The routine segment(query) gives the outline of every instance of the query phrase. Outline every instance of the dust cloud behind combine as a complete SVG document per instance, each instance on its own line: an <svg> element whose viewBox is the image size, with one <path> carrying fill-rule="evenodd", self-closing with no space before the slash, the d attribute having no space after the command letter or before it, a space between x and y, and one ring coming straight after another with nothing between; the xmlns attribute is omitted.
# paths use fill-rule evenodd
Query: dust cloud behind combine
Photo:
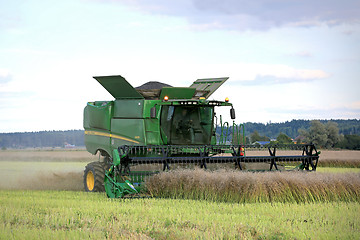
<svg viewBox="0 0 360 240"><path fill-rule="evenodd" d="M0 189L37 190L60 190L81 191L84 189L83 184L83 172L87 163L98 159L98 157L93 156L84 150L79 151L71 150L15 150L7 150L5 151L0 151Z"/></svg>

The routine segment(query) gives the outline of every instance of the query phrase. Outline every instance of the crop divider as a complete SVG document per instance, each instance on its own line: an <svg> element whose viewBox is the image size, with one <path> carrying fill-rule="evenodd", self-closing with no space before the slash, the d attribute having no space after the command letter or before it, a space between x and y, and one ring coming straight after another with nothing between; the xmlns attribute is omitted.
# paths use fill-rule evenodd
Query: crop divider
<svg viewBox="0 0 360 240"><path fill-rule="evenodd" d="M123 146L118 147L118 151L120 158L120 167L119 172L121 176L129 175L130 173L130 163L131 159L129 157L129 148L127 145L123 145Z"/></svg>
<svg viewBox="0 0 360 240"><path fill-rule="evenodd" d="M167 170L165 169L170 170L169 164L168 160L169 162L168 153L168 149L162 148L162 154L164 159L163 162L163 171Z"/></svg>
<svg viewBox="0 0 360 240"><path fill-rule="evenodd" d="M303 165L305 170L310 171L310 168L309 168L311 165L312 170L315 171L317 166L318 161L318 157L320 153L316 150L315 146L311 144L306 144L308 145L304 145L303 151L302 155L306 154L307 157L303 159ZM313 160L315 160L315 164L314 165Z"/></svg>
<svg viewBox="0 0 360 240"><path fill-rule="evenodd" d="M203 151L200 147L199 150L200 154L201 162L200 168L208 169L207 168L206 162L209 162L209 152L206 147L205 145Z"/></svg>
<svg viewBox="0 0 360 240"><path fill-rule="evenodd" d="M233 152L231 153L233 157L234 156L235 158L235 165L241 170L242 170L241 163L241 150L242 146L240 144L237 149L237 151L236 151L234 146L231 146Z"/></svg>
<svg viewBox="0 0 360 240"><path fill-rule="evenodd" d="M278 169L276 162L277 159L276 154L276 145L275 147L274 145L273 150L271 150L271 147L268 147L269 152L271 157L273 158L271 158L270 171L271 171L274 166L277 171Z"/></svg>

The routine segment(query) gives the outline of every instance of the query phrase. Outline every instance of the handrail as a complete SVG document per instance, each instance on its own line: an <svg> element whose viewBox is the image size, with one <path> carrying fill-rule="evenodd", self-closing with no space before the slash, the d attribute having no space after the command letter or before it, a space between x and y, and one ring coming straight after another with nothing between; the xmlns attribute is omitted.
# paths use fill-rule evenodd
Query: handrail
<svg viewBox="0 0 360 240"><path fill-rule="evenodd" d="M237 140L237 144L239 145L240 145L240 137L242 134L242 144L246 144L245 129L245 125L243 124L238 124L240 125L235 124L235 121L233 121L233 128L232 135L232 139L234 139L236 135L239 136L235 139ZM234 141L233 140L233 144L236 144ZM242 133L241 135L241 131L242 129Z"/></svg>
<svg viewBox="0 0 360 240"><path fill-rule="evenodd" d="M219 140L219 144L226 144L227 139L228 137L229 129L230 127L228 122L226 122L222 123L222 117L220 114L220 131L221 131ZM226 133L224 137L224 131L225 129L225 133Z"/></svg>

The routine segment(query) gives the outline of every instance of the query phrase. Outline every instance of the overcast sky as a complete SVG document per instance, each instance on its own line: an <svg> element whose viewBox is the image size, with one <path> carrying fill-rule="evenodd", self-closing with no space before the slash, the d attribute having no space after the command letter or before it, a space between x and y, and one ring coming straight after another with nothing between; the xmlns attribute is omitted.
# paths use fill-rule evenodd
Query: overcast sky
<svg viewBox="0 0 360 240"><path fill-rule="evenodd" d="M113 99L91 76L122 75L135 87L149 81L161 81L177 87L190 86L197 78L231 77L211 98L221 100L228 96L236 109L237 123L248 122L282 122L294 119L360 119L360 0L253 0L152 0L66 0L58 1L14 0L10 1L0 0L0 132L82 129L83 108L88 101ZM219 112L228 116L228 109Z"/></svg>

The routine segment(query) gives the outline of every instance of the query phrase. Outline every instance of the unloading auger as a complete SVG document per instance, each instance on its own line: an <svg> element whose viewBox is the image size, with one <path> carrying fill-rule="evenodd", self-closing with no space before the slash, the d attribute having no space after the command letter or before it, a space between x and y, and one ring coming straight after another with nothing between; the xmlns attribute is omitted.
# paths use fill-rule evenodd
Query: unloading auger
<svg viewBox="0 0 360 240"><path fill-rule="evenodd" d="M229 168L241 170L257 169L261 166L268 170L300 169L315 172L320 154L313 145L309 144L301 145L267 145L269 156L251 156L252 150L259 147L255 145L248 145L238 137L235 143L235 135L244 137L244 126L233 123L231 128L227 122L223 123L220 115L220 126L218 127L217 118L215 114L215 107L230 107L230 117L235 120L235 110L227 98L223 101L208 100L209 96L229 78L198 79L189 87L174 87L156 82L150 82L134 89L122 76L107 76L105 77L93 77L116 99L112 101L101 101L89 102L84 110L85 145L88 151L93 154L99 153L103 157L102 161L89 163L86 167L84 173L84 182L85 190L91 192L105 190L109 198L122 197L126 195L139 196L143 191L143 183L150 176L159 172L177 169L198 167L211 170L222 168ZM284 149L303 151L298 155L280 156L276 155L278 149ZM234 141L230 143L229 132L233 135Z"/></svg>

